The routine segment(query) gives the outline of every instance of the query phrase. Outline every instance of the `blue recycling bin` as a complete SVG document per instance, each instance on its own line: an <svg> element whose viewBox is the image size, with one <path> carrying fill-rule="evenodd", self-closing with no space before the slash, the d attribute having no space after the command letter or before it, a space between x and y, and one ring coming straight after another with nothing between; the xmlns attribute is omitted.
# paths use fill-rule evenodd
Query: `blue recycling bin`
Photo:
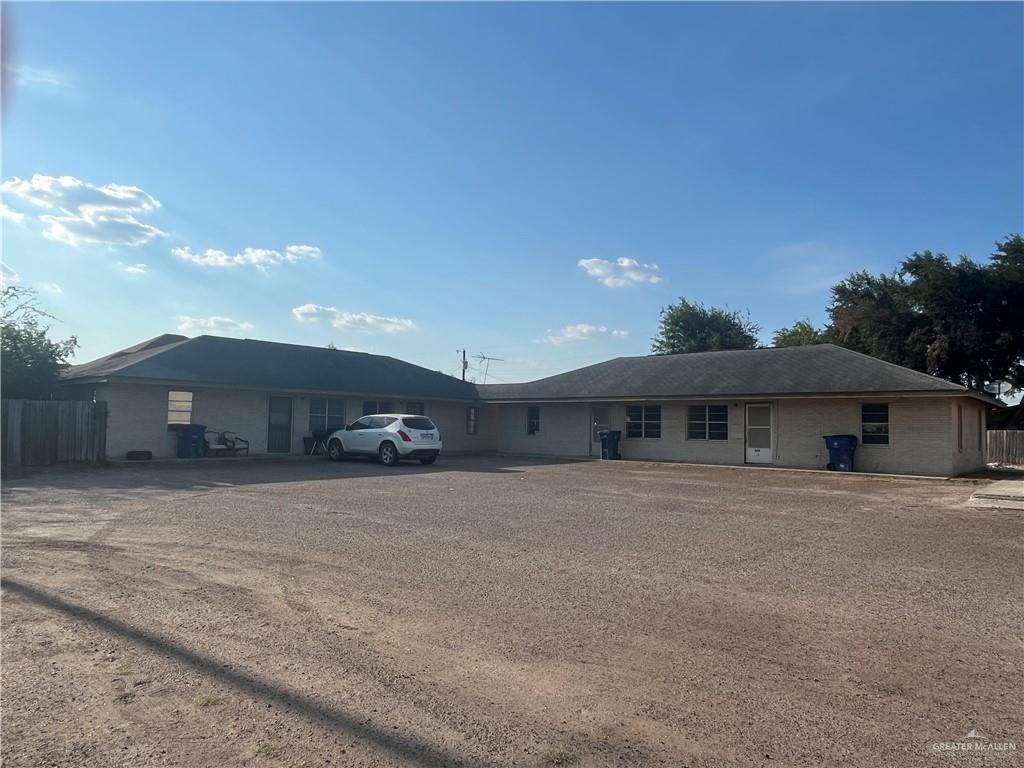
<svg viewBox="0 0 1024 768"><path fill-rule="evenodd" d="M618 449L618 445L621 438L621 431L613 430L601 430L599 434L601 441L601 456L602 460L617 460L621 458Z"/></svg>
<svg viewBox="0 0 1024 768"><path fill-rule="evenodd" d="M837 471L845 471L849 472L854 470L854 455L859 439L854 435L832 435L824 437L829 454L829 462L826 469Z"/></svg>
<svg viewBox="0 0 1024 768"><path fill-rule="evenodd" d="M204 446L206 426L197 424L189 424L178 427L177 454L177 458L198 458L205 455L205 444Z"/></svg>

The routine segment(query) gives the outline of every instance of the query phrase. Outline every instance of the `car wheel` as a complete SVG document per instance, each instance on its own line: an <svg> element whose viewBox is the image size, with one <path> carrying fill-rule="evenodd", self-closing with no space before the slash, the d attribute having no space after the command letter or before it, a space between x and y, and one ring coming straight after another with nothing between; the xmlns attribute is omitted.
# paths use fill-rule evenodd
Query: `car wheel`
<svg viewBox="0 0 1024 768"><path fill-rule="evenodd" d="M397 449L393 443L389 442L385 442L380 445L378 455L381 463L387 466L394 466L398 464L399 460L399 455Z"/></svg>
<svg viewBox="0 0 1024 768"><path fill-rule="evenodd" d="M334 439L329 442L327 452L330 459L334 461L340 461L344 456L344 450L340 440Z"/></svg>
<svg viewBox="0 0 1024 768"><path fill-rule="evenodd" d="M429 465L433 464L436 460L438 456L431 456L427 457L421 458L420 459L421 464L425 465Z"/></svg>

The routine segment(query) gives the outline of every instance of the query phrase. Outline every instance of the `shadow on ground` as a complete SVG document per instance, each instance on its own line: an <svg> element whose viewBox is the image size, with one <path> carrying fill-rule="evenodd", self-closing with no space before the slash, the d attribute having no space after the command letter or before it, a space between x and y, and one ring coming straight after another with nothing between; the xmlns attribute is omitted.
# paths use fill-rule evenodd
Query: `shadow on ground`
<svg viewBox="0 0 1024 768"><path fill-rule="evenodd" d="M410 476L439 474L447 472L501 474L519 473L529 466L570 464L588 460L490 456L444 456L434 465L405 462L395 467L388 467L367 459L349 458L337 463L321 457L243 460L215 459L129 463L102 465L65 465L32 469L5 478L5 494L13 486L58 489L191 489L221 486L238 486L352 478L380 477L386 479L406 478Z"/></svg>
<svg viewBox="0 0 1024 768"><path fill-rule="evenodd" d="M331 728L370 742L393 757L420 766L461 766L482 768L489 764L466 758L430 744L410 734L403 735L392 729L371 725L346 712L285 688L232 669L222 661L189 650L173 642L81 605L70 602L31 585L5 577L0 584L8 597L14 596L85 623L101 631L124 639L140 647L183 664L214 680L231 686L246 695L263 699L296 712L318 726Z"/></svg>

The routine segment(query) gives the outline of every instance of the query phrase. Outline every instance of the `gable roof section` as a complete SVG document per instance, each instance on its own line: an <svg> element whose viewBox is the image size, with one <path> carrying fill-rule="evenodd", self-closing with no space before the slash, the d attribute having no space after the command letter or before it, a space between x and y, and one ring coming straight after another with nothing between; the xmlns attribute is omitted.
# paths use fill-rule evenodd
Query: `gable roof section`
<svg viewBox="0 0 1024 768"><path fill-rule="evenodd" d="M245 340L204 335L192 338L167 334L88 363L71 367L63 376L69 382L113 379L148 380L194 385L229 386L285 391L360 393L399 397L404 396L431 399L476 400L477 394L475 385L390 357L348 351L253 340Z"/></svg>
<svg viewBox="0 0 1024 768"><path fill-rule="evenodd" d="M966 388L942 379L830 344L821 345L618 358L529 383L478 386L481 398L488 401L531 400L587 400L607 398L709 397L813 395L925 393L972 394Z"/></svg>

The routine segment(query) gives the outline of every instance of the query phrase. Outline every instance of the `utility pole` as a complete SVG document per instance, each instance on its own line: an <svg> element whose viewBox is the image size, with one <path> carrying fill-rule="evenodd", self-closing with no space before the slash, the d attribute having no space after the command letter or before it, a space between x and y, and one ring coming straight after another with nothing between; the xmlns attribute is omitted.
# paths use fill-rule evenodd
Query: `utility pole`
<svg viewBox="0 0 1024 768"><path fill-rule="evenodd" d="M482 383L486 384L488 374L489 370L489 365L491 361L501 362L505 360L498 358L489 357L480 352L478 355L474 356L475 359L479 359L480 361L485 363L484 379Z"/></svg>
<svg viewBox="0 0 1024 768"><path fill-rule="evenodd" d="M466 381L466 371L468 367L466 356L466 349L459 349L461 350L456 350L457 354L461 354L461 377L462 381Z"/></svg>

